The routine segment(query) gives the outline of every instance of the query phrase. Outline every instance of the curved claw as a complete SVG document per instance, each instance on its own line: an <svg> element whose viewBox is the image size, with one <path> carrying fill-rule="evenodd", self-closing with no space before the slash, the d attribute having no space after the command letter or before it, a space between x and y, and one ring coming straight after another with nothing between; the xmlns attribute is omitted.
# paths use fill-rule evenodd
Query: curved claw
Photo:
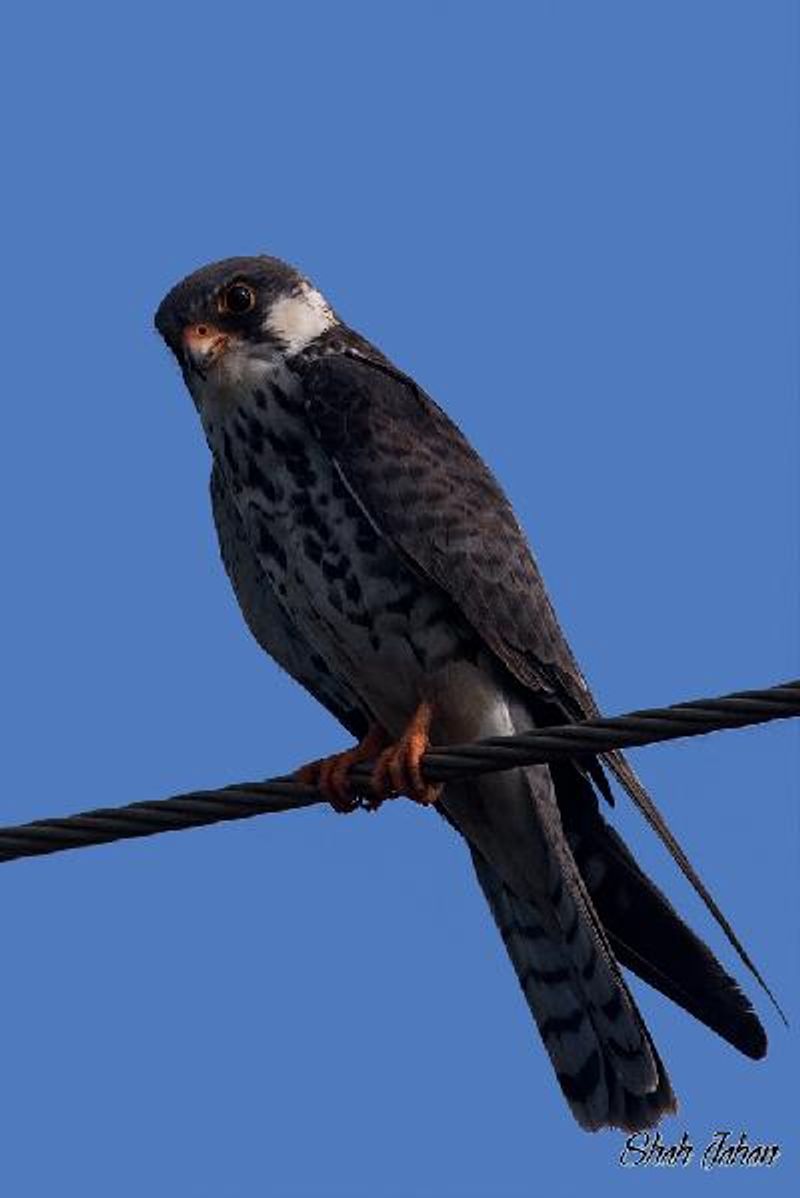
<svg viewBox="0 0 800 1198"><path fill-rule="evenodd" d="M372 725L362 740L350 749L309 763L294 772L298 780L314 787L320 791L338 813L349 813L357 809L359 802L353 791L350 773L353 766L361 762L372 760L386 745L388 737L381 725Z"/></svg>
<svg viewBox="0 0 800 1198"><path fill-rule="evenodd" d="M401 738L382 752L378 758L370 782L372 797L364 804L371 810L376 810L385 799L403 794L420 804L427 806L437 802L443 788L441 784L433 785L424 779L420 766L422 759L430 744L429 734L433 713L432 706L427 700L419 705Z"/></svg>

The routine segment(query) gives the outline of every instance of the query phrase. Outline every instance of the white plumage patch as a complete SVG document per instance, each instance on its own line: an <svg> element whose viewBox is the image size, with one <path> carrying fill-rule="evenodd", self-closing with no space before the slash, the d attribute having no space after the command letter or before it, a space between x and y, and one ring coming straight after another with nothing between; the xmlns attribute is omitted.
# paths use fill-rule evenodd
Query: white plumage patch
<svg viewBox="0 0 800 1198"><path fill-rule="evenodd" d="M272 305L264 323L266 331L280 340L288 353L298 353L338 321L321 293L305 283L298 293L280 298Z"/></svg>

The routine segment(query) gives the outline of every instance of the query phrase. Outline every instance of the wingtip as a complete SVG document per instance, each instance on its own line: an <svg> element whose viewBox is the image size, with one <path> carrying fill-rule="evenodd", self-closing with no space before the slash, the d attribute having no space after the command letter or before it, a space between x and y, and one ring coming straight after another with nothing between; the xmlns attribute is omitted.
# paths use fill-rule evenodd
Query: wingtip
<svg viewBox="0 0 800 1198"><path fill-rule="evenodd" d="M657 835L721 929L742 962L761 987L787 1029L789 1025L786 1015L770 987L690 861L649 794L622 753L616 752L603 755L604 760ZM766 1036L762 1028L763 1050L761 1056L766 1053ZM744 1052L749 1056L754 1054L743 1047Z"/></svg>
<svg viewBox="0 0 800 1198"><path fill-rule="evenodd" d="M734 1043L744 1055L753 1060L761 1060L767 1055L768 1047L768 1037L759 1019L752 1012L750 1017L743 1020L740 1028L736 1029L737 1033Z"/></svg>

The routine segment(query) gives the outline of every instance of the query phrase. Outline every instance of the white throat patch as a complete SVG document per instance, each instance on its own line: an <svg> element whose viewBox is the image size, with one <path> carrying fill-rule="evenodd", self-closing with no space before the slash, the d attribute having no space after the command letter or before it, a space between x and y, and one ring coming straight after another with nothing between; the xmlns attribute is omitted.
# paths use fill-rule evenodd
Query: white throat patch
<svg viewBox="0 0 800 1198"><path fill-rule="evenodd" d="M329 328L337 323L336 318L321 293L305 283L297 294L280 298L272 305L264 323L265 330L280 340L289 354L298 353Z"/></svg>

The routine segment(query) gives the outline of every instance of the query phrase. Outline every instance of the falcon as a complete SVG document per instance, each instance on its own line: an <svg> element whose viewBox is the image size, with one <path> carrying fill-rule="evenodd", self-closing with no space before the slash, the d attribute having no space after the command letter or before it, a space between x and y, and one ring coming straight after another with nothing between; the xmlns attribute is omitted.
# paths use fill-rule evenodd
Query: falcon
<svg viewBox="0 0 800 1198"><path fill-rule="evenodd" d="M342 321L321 293L298 271L275 257L236 257L204 267L177 284L158 306L155 325L177 360L212 451L211 502L222 558L246 622L259 644L339 720L359 744L302 770L342 812L401 793L436 809L466 840L478 878L569 1107L582 1128L644 1129L678 1108L668 1076L620 968L629 968L751 1059L766 1052L766 1033L741 989L643 871L602 813L599 800L612 801L608 773L616 777L665 844L751 972L766 989L762 978L622 754L510 770L440 787L427 784L419 766L426 747L516 733L596 716L599 711L557 620L530 548L503 490L453 422L416 383ZM375 761L369 794L356 796L349 777L354 761Z"/></svg>

